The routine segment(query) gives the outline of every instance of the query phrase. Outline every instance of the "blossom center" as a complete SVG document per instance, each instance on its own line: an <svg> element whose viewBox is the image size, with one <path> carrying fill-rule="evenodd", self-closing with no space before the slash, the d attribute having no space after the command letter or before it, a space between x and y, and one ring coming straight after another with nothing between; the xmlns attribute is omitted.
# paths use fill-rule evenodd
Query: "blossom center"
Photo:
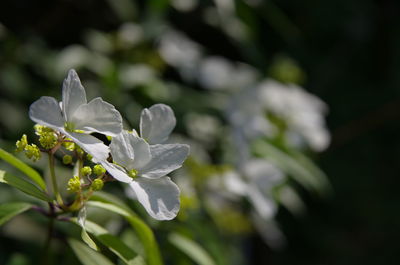
<svg viewBox="0 0 400 265"><path fill-rule="evenodd" d="M132 178L136 178L138 173L138 171L134 169L132 169L128 171L128 175Z"/></svg>
<svg viewBox="0 0 400 265"><path fill-rule="evenodd" d="M75 127L75 124L71 122L65 122L64 124L64 128L68 131L69 131L73 132Z"/></svg>

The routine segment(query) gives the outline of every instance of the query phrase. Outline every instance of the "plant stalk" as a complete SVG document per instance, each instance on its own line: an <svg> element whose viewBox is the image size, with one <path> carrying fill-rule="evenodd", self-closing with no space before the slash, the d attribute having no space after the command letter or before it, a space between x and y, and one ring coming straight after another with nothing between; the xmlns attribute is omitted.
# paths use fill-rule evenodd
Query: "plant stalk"
<svg viewBox="0 0 400 265"><path fill-rule="evenodd" d="M54 157L53 153L49 153L49 163L51 178L54 195L55 195L57 203L61 206L64 206L62 198L59 192L57 181L55 173L54 164Z"/></svg>

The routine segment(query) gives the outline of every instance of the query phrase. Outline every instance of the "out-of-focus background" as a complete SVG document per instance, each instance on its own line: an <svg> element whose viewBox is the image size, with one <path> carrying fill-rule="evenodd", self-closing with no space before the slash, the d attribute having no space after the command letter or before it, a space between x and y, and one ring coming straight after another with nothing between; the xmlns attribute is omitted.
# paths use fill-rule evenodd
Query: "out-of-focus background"
<svg viewBox="0 0 400 265"><path fill-rule="evenodd" d="M364 0L347 1L229 0L159 0L145 1L123 0L62 0L52 1L2 0L0 8L0 146L12 153L16 141L25 133L32 138L34 134L28 115L29 105L41 96L52 96L61 99L61 83L69 68L76 69L87 91L88 99L100 96L117 107L125 119L125 128L137 128L141 109L161 102L169 105L174 109L178 122L173 138L191 144L192 156L174 178L183 192L181 213L172 224L154 225L166 264L193 264L191 260L176 251L164 237L166 231L179 231L189 236L205 248L218 264L399 264L398 240L400 236L400 132L400 2L393 0L380 1ZM0 229L0 264L32 264L29 256L35 256L36 244L31 242L21 244L23 237L7 226ZM250 190L265 185L279 192L262 191L264 199L258 200ZM13 200L13 190L1 185L0 200ZM314 181L304 180L301 165L313 172ZM258 184L260 174L268 175L268 184ZM215 175L223 175L224 185L210 179ZM247 211L249 204L255 212Z"/></svg>

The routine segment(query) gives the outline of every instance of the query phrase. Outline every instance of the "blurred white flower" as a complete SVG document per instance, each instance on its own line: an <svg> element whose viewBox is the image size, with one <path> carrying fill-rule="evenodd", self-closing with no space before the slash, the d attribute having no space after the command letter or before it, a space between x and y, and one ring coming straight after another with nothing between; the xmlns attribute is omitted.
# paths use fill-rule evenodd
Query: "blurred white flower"
<svg viewBox="0 0 400 265"><path fill-rule="evenodd" d="M99 97L87 103L86 93L75 70L70 70L66 79L64 80L62 90L62 102L57 102L55 98L45 96L36 101L30 106L29 115L31 119L37 123L51 128L64 134L70 138L88 153L92 155L97 162L107 159L109 151L108 147L95 137L87 133L96 132L107 135L114 136L118 135L122 130L122 118L120 114L114 106L104 101ZM83 131L86 133L81 133L77 131Z"/></svg>
<svg viewBox="0 0 400 265"><path fill-rule="evenodd" d="M200 84L204 87L208 89L215 90L235 90L245 88L249 86L254 84L257 79L258 75L256 70L250 66L242 63L233 63L223 57L215 56L211 56L203 59L200 64L197 76Z"/></svg>
<svg viewBox="0 0 400 265"><path fill-rule="evenodd" d="M177 215L180 206L179 197L179 188L166 175L182 166L182 164L189 154L189 146L182 144L164 144L150 145L143 139L131 133L125 131L113 138L110 145L111 152L114 162L113 164L103 160L102 164L111 175L117 180L128 184L133 191L138 200L152 217L158 220L168 220L172 219Z"/></svg>
<svg viewBox="0 0 400 265"><path fill-rule="evenodd" d="M178 10L182 12L188 12L194 10L198 4L198 0L172 0L171 3L172 6Z"/></svg>
<svg viewBox="0 0 400 265"><path fill-rule="evenodd" d="M200 141L208 145L214 143L220 132L221 125L218 119L211 115L192 113L188 113L185 117L185 124L187 128L188 132L191 137Z"/></svg>
<svg viewBox="0 0 400 265"><path fill-rule="evenodd" d="M317 97L307 92L300 87L293 84L287 85L271 80L267 80L258 85L259 93L264 105L267 110L281 118L287 123L288 131L286 137L290 144L299 144L302 138L314 151L322 151L328 147L330 140L330 136L325 124L324 116L327 111L327 107L325 103Z"/></svg>
<svg viewBox="0 0 400 265"><path fill-rule="evenodd" d="M274 165L263 159L252 159L245 164L243 168L244 174L249 184L247 195L259 216L267 220L272 218L275 216L277 209L276 203L273 198L272 193L273 188L280 184L284 179L284 174L276 167Z"/></svg>
<svg viewBox="0 0 400 265"><path fill-rule="evenodd" d="M130 48L134 46L141 41L142 41L143 37L143 32L142 28L138 25L133 23L123 23L119 29L117 36L120 43L123 48Z"/></svg>
<svg viewBox="0 0 400 265"><path fill-rule="evenodd" d="M193 78L198 64L201 57L202 53L200 45L187 38L184 34L174 31L169 31L162 36L160 40L158 49L162 58L169 64L175 67L179 70L183 77L189 80Z"/></svg>
<svg viewBox="0 0 400 265"><path fill-rule="evenodd" d="M233 66L229 61L222 57L208 57L202 60L200 65L198 78L201 85L206 88L211 89L223 90L224 89L229 89L231 84L231 78L233 74L234 70Z"/></svg>
<svg viewBox="0 0 400 265"><path fill-rule="evenodd" d="M119 78L123 86L129 89L139 85L142 85L147 84L156 79L156 74L153 68L152 68L145 64L128 64L130 65L125 65L121 66L119 73Z"/></svg>

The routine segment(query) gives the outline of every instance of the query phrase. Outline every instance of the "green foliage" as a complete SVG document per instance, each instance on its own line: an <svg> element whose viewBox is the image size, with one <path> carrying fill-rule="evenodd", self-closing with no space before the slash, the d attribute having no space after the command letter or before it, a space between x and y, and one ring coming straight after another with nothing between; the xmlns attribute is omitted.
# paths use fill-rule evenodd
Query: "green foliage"
<svg viewBox="0 0 400 265"><path fill-rule="evenodd" d="M296 153L295 157L288 153L281 150L268 142L264 140L260 140L253 143L254 152L258 155L263 157L267 159L276 165L304 187L309 190L317 193L321 195L325 194L326 191L329 190L329 183L325 174L314 165L309 159L302 155Z"/></svg>
<svg viewBox="0 0 400 265"><path fill-rule="evenodd" d="M46 185L43 179L38 172L14 156L4 150L0 148L0 158L2 159L22 172L39 186L42 190L46 191Z"/></svg>
<svg viewBox="0 0 400 265"><path fill-rule="evenodd" d="M15 216L20 214L30 209L32 206L31 204L20 202L14 202L10 203L5 203L0 205L0 226Z"/></svg>
<svg viewBox="0 0 400 265"><path fill-rule="evenodd" d="M78 259L82 262L83 265L113 265L113 263L108 260L108 259L98 252L95 251L84 244L72 238L71 237L68 241L68 242L70 246L76 255Z"/></svg>
<svg viewBox="0 0 400 265"><path fill-rule="evenodd" d="M44 201L51 202L52 200L48 195L29 182L19 177L11 175L10 174L0 170L0 182L5 183L18 189L25 193Z"/></svg>
<svg viewBox="0 0 400 265"><path fill-rule="evenodd" d="M171 233L168 237L169 242L184 253L189 256L192 260L196 262L196 264L203 265L214 265L216 264L207 252L198 244L194 241L177 233Z"/></svg>
<svg viewBox="0 0 400 265"><path fill-rule="evenodd" d="M106 246L127 264L138 264L139 260L144 259L139 256L135 251L123 242L120 238L109 233L106 229L95 223L86 219L85 227L86 231L87 231L95 236L97 240L101 242L102 244ZM73 223L77 223L77 219L72 219Z"/></svg>
<svg viewBox="0 0 400 265"><path fill-rule="evenodd" d="M149 265L158 265L162 264L162 262L157 243L155 239L154 235L151 229L135 214L123 205L116 204L110 200L104 197L92 197L92 201L87 202L87 207L95 207L104 209L115 213L120 215L124 217L132 227L138 235L142 243L145 250L146 255L145 259ZM94 201L98 199L103 201Z"/></svg>

